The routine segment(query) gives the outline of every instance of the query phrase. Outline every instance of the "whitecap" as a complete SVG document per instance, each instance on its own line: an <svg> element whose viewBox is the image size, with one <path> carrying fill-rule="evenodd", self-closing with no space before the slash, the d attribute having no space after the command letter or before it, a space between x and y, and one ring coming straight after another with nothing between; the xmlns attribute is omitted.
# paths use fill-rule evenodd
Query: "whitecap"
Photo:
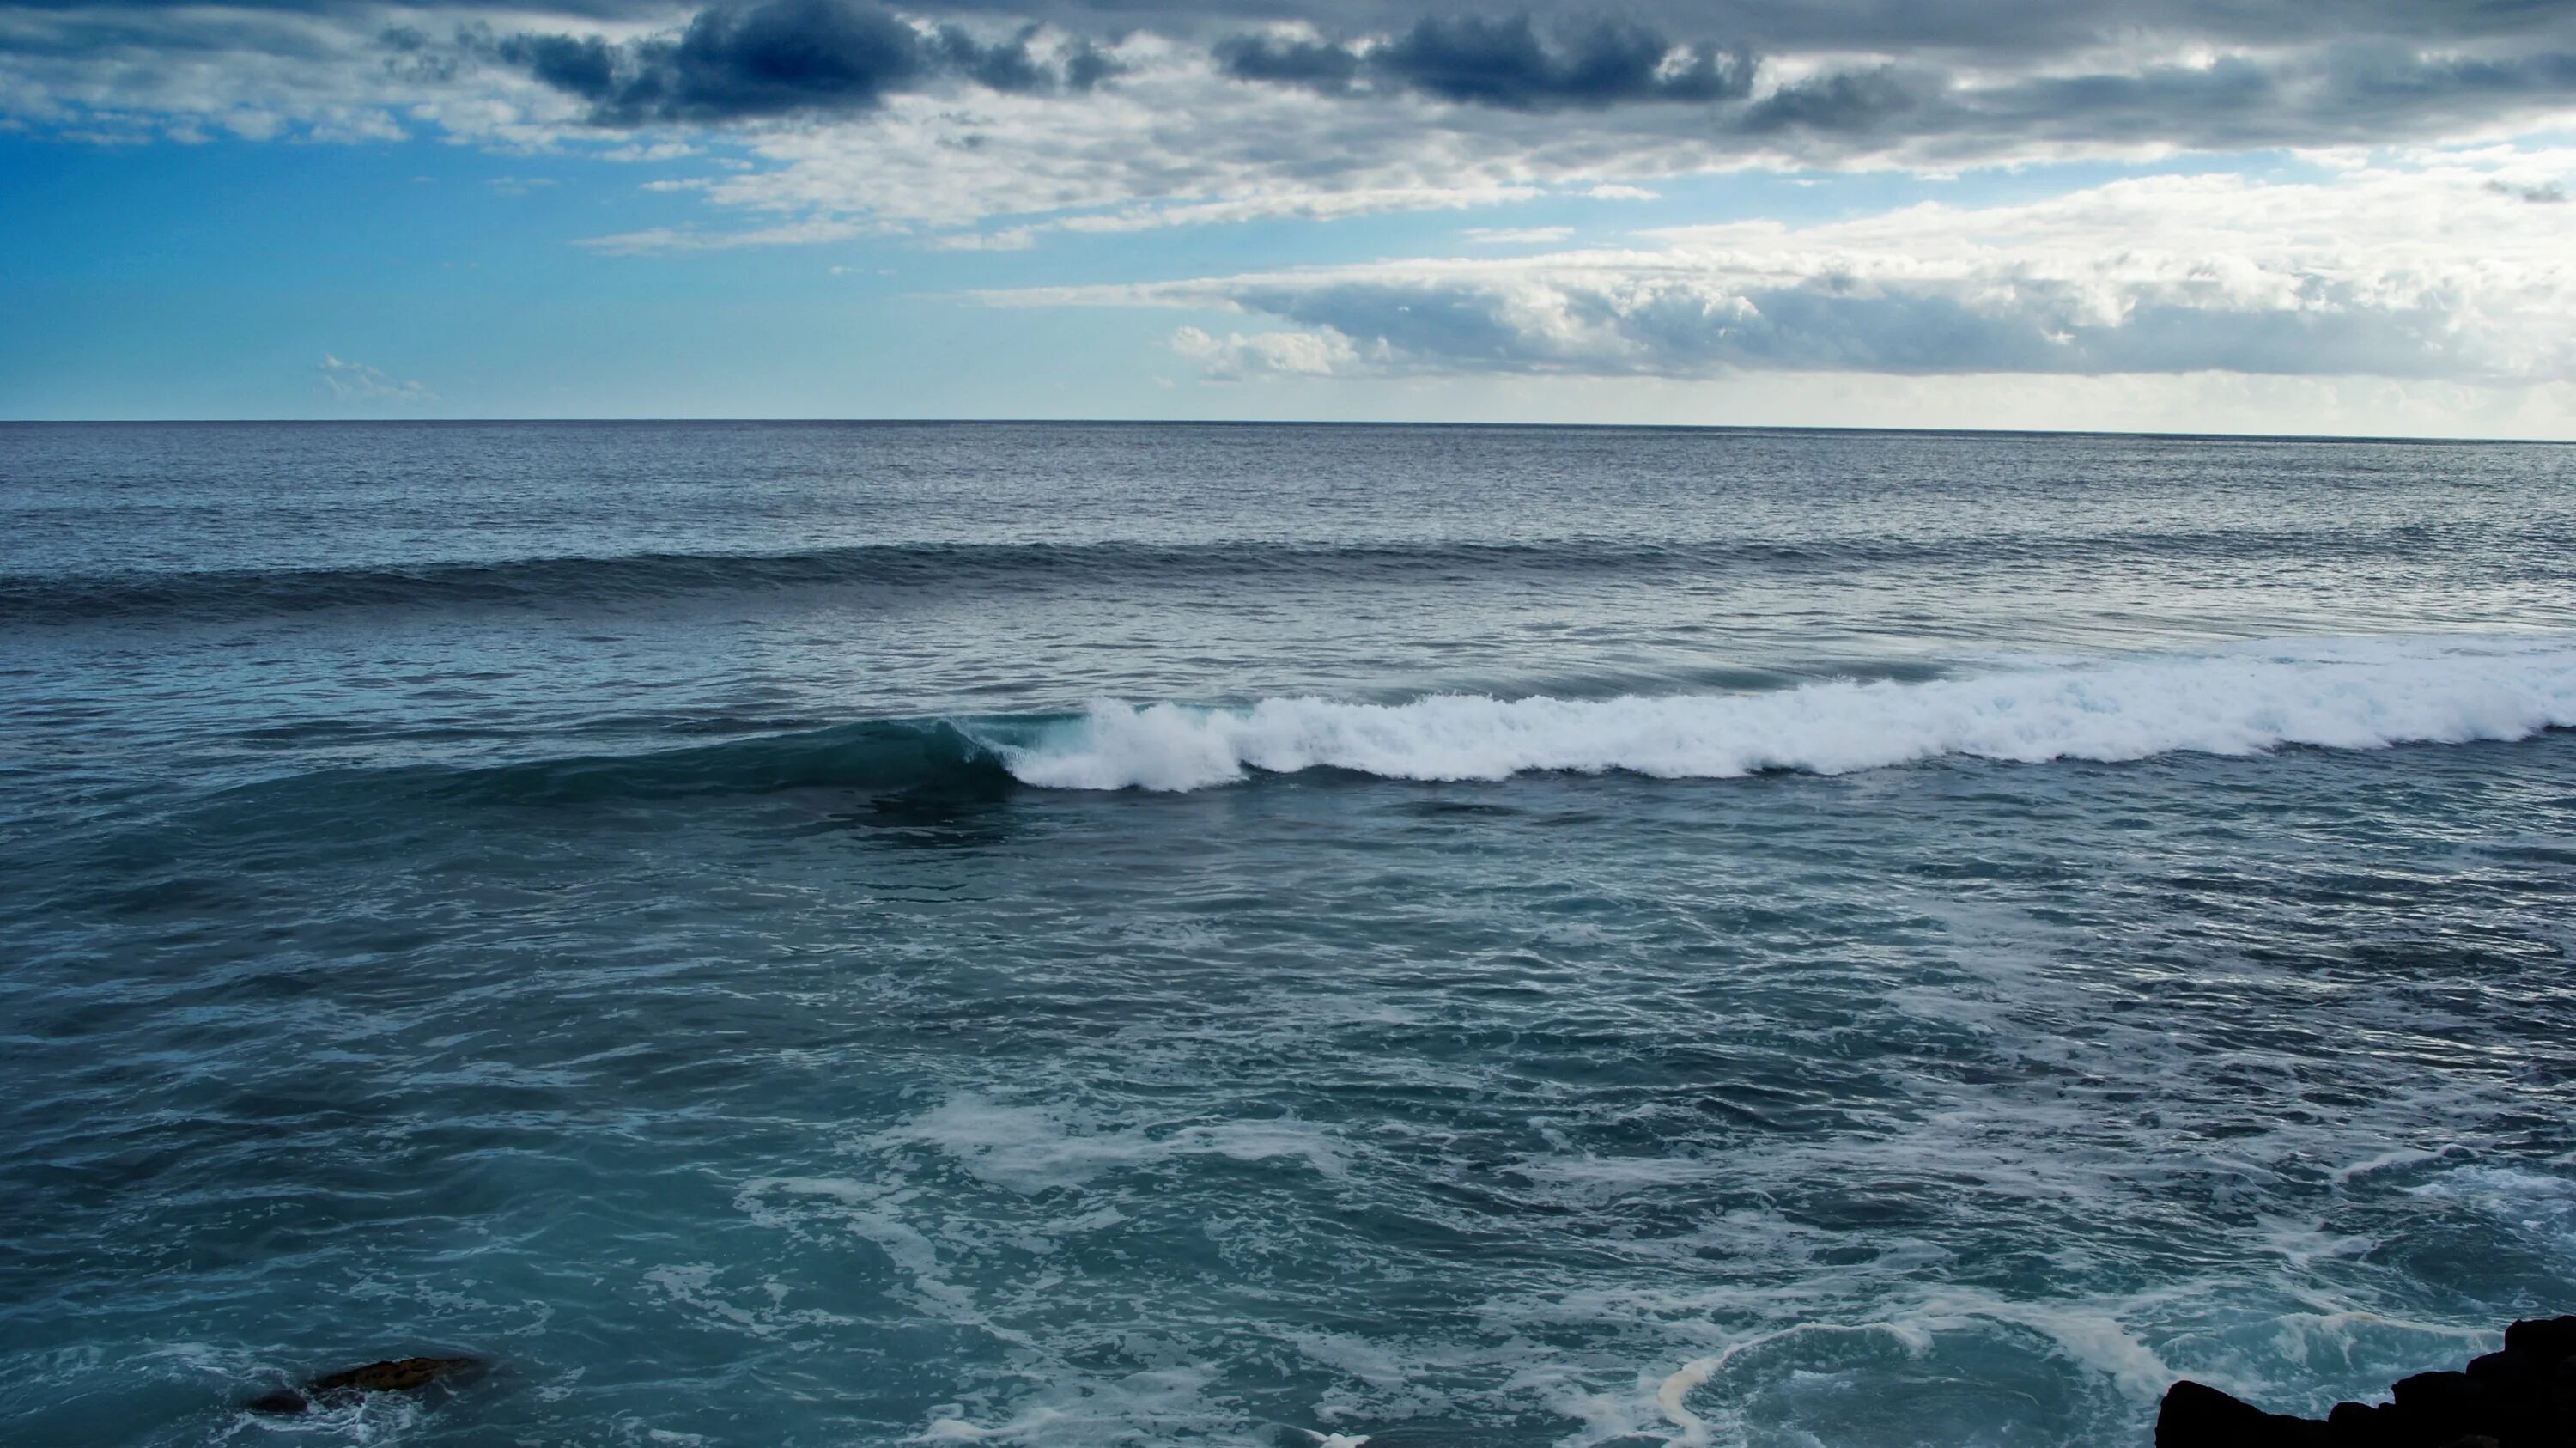
<svg viewBox="0 0 2576 1448"><path fill-rule="evenodd" d="M2130 761L2178 751L2243 756L2290 746L2365 749L2420 742L2508 741L2576 723L2576 645L2548 638L2309 640L2198 653L2048 664L1924 682L1827 682L1765 692L1579 699L1438 695L1392 705L1304 697L1264 699L1247 708L1221 709L1104 700L1031 742L990 745L1023 783L1056 788L1184 791L1241 780L1251 772L1290 773L1319 767L1424 781L1497 780L1528 771L1629 772L1664 778L1724 778L1776 770L1839 774L1955 756L2028 763L2056 760Z"/></svg>

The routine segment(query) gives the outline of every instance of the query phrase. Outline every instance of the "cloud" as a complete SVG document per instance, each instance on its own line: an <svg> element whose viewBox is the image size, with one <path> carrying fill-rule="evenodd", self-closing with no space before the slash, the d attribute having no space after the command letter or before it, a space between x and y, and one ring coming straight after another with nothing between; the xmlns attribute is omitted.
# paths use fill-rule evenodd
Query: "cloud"
<svg viewBox="0 0 2576 1448"><path fill-rule="evenodd" d="M2043 202L1980 209L1924 205L1865 219L1795 229L1762 222L1662 232L1652 247L1482 259L1427 258L1147 284L987 294L995 303L1167 306L1258 314L1295 331L1299 368L1265 364L1264 332L1222 342L1197 332L1175 347L1227 377L1277 372L1702 378L1740 372L2101 375L2216 371L2285 376L2370 376L2513 384L2576 378L2576 282L2559 229L2519 200L2489 191L2477 169L2455 164L2369 171L2331 183L2261 185L2231 177L2172 177L2114 183Z"/></svg>
<svg viewBox="0 0 2576 1448"><path fill-rule="evenodd" d="M719 207L786 216L822 214L886 221L933 231L976 224L993 236L1026 230L1009 243L1068 233L1130 232L1182 225L1211 226L1283 218L1322 221L1376 212L1501 205L1548 195L1544 173L1564 169L1588 183L1601 172L1575 172L1584 153L1572 146L1543 168L1487 151L1471 136L1392 136L1383 120L1294 89L1245 90L1141 37L1119 51L1135 66L1117 86L1078 103L1041 96L990 94L968 104L928 94L896 95L864 126L790 127L745 137L755 169L710 179L704 194Z"/></svg>
<svg viewBox="0 0 2576 1448"><path fill-rule="evenodd" d="M2486 188L2491 192L2536 204L2561 204L2567 201L2568 193L2564 187L2554 182L2535 184L2518 184L2500 179L2486 182Z"/></svg>
<svg viewBox="0 0 2576 1448"><path fill-rule="evenodd" d="M856 240L882 229L856 223L824 219L810 219L792 223L735 232L713 232L660 228L580 239L576 244L610 256L723 251L757 247L808 245Z"/></svg>
<svg viewBox="0 0 2576 1448"><path fill-rule="evenodd" d="M1086 41L1070 44L1060 60L1041 59L1031 48L1039 27L1027 26L1007 40L986 43L958 25L922 26L860 0L730 0L699 12L678 35L612 42L598 35L520 33L495 42L492 54L586 105L590 124L623 129L649 125L713 125L798 115L854 114L874 110L893 92L924 87L935 80L960 80L1009 94L1087 90L1116 71L1116 60Z"/></svg>
<svg viewBox="0 0 2576 1448"><path fill-rule="evenodd" d="M345 402L382 402L421 403L435 400L436 393L419 381L395 379L378 368L325 353L319 368L321 385L337 400Z"/></svg>
<svg viewBox="0 0 2576 1448"><path fill-rule="evenodd" d="M940 239L940 247L953 250L1026 250L1044 233L1113 234L1177 227L1276 219L1323 221L1361 214L1488 207L1534 200L1545 193L1536 187L1472 184L1461 186L1416 185L1380 190L1361 188L1306 193L1288 192L1083 214L983 233L962 233Z"/></svg>
<svg viewBox="0 0 2576 1448"><path fill-rule="evenodd" d="M2202 60L1994 78L1900 62L1829 70L1779 86L1718 117L1719 131L1744 143L1765 143L1813 160L1952 158L1974 160L2022 150L2062 154L2139 144L2216 152L2371 143L2407 136L2467 134L2486 126L2524 122L2576 110L2576 49L2472 58L2385 44L2343 43L2283 56L2227 55Z"/></svg>
<svg viewBox="0 0 2576 1448"><path fill-rule="evenodd" d="M2532 55L2462 91L2473 67L2340 51L2333 56L2195 57L2109 69L2104 54L2064 71L2033 75L1998 67L1950 69L1825 57L1767 62L1744 96L1702 104L1464 103L1366 78L1348 95L1306 84L1246 84L1207 51L1141 31L1118 45L1119 83L1088 94L978 88L961 97L952 84L882 92L867 112L760 130L742 140L757 167L705 188L716 206L795 216L834 215L946 228L972 224L1014 246L1054 233L1224 224L1276 215L1337 216L1447 204L1438 197L1512 188L1642 200L1673 179L1746 168L1904 167L1947 174L1998 163L2388 143L2417 135L2470 134L2576 116L2576 96L2550 90L2548 54Z"/></svg>
<svg viewBox="0 0 2576 1448"><path fill-rule="evenodd" d="M1295 35L1237 35L1223 38L1211 51L1222 71L1239 80L1272 82L1297 85L1328 93L1346 91L1360 77L1361 53L1348 46Z"/></svg>
<svg viewBox="0 0 2576 1448"><path fill-rule="evenodd" d="M1169 343L1174 351L1199 363L1209 377L1226 380L1265 376L1333 376L1357 370L1359 355L1349 338L1336 332L1230 333L1220 339L1197 327L1183 326L1174 332Z"/></svg>
<svg viewBox="0 0 2576 1448"><path fill-rule="evenodd" d="M358 10L323 3L65 4L0 3L0 106L14 112L252 107L298 117L312 104L515 98L501 72L576 100L603 121L707 126L745 118L864 114L891 93L943 83L1079 96L1119 69L1125 38L1148 36L1230 78L1349 96L1412 96L1488 110L1595 113L1713 103L1741 106L1728 128L1745 134L1886 133L1904 113L1946 129L1971 121L2121 114L2153 141L2200 118L2158 103L2208 100L2248 125L2275 108L2365 131L2367 140L2419 125L2458 126L2571 97L2576 15L2563 5L2349 0L2328 12L2293 4L2213 5L2201 0L2114 0L2080 7L2034 0L1901 7L1878 0L1741 0L1719 9L1680 0L1426 7L1409 15L1355 0L1265 0L1183 7L1123 0L913 0L898 11L861 0L722 0L672 26L668 0L541 0L534 6L422 3ZM1246 34L1240 22L1256 16L1277 28Z"/></svg>
<svg viewBox="0 0 2576 1448"><path fill-rule="evenodd" d="M1751 88L1751 58L1706 45L1682 46L1635 20L1603 17L1584 24L1563 24L1545 36L1527 11L1505 18L1427 16L1389 40L1355 45L1328 43L1300 36L1238 35L1218 42L1213 52L1221 68L1236 79L1294 84L1333 94L1348 94L1363 82L1385 89L1409 89L1447 101L1531 111L1596 107L1643 101L1703 103L1742 96Z"/></svg>
<svg viewBox="0 0 2576 1448"><path fill-rule="evenodd" d="M1504 228L1467 228L1460 233L1461 238L1473 244L1503 246L1530 245L1548 245L1570 239L1575 229L1567 226L1548 227Z"/></svg>
<svg viewBox="0 0 2576 1448"><path fill-rule="evenodd" d="M360 139L429 134L500 148L650 158L698 148L712 166L749 166L702 187L711 206L753 216L736 230L817 217L1044 236L1071 212L1207 225L1274 214L1342 215L1400 205L1408 191L1507 187L1627 196L1676 178L1748 168L1904 168L1941 174L2034 162L2425 143L2540 132L2576 121L2576 6L2443 0L2349 0L2332 8L2181 0L1990 0L1978 5L1892 5L1883 0L1621 0L1390 7L1368 0L908 0L732 0L691 11L662 0L535 0L534 5L237 3L87 5L0 1L0 122L54 137Z"/></svg>
<svg viewBox="0 0 2576 1448"><path fill-rule="evenodd" d="M2576 35L2545 48L2470 55L2388 41L2336 40L2287 50L2215 53L2205 46L2182 46L2177 55L2098 52L2067 57L2073 63L2024 72L1981 56L1962 63L1787 56L1767 67L1746 51L1674 44L1633 22L1604 21L1547 45L1526 14L1511 20L1425 20L1394 37L1335 45L1296 35L1238 35L1215 46L1219 68L1239 80L1288 84L1343 98L1380 97L1405 89L1446 101L1532 112L1688 100L1712 109L1704 129L1716 152L1816 163L1923 156L2004 159L2020 153L2148 146L2227 150L2365 143L2400 135L2447 135L2576 109Z"/></svg>

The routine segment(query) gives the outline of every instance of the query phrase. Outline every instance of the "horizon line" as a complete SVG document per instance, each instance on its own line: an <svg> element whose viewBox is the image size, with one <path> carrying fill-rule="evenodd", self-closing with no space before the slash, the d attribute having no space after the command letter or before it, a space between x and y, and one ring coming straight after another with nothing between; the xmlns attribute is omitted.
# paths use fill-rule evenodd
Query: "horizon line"
<svg viewBox="0 0 2576 1448"><path fill-rule="evenodd" d="M1875 426L1840 424L1474 421L1451 420L1014 417L758 417L695 416L399 418L302 417L0 418L0 428L95 427L461 427L550 426L1012 427L1075 426L1100 427L1353 428L1481 430L1766 433L1950 437L2123 438L2174 441L2576 446L2576 437L2231 432L2216 430L1993 428L1970 426Z"/></svg>

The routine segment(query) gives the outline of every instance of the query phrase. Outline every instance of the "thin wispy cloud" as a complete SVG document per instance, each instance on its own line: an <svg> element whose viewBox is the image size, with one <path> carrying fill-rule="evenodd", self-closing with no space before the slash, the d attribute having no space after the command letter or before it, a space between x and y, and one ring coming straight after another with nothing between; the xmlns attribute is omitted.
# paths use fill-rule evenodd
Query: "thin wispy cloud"
<svg viewBox="0 0 2576 1448"><path fill-rule="evenodd" d="M319 367L319 384L334 399L341 402L400 403L428 403L436 400L437 393L421 381L395 378L377 367L325 353Z"/></svg>
<svg viewBox="0 0 2576 1448"><path fill-rule="evenodd" d="M854 240L871 234L879 229L848 221L810 220L734 232L665 228L581 238L576 244L593 251L611 255L638 255L729 251L750 248L814 245Z"/></svg>

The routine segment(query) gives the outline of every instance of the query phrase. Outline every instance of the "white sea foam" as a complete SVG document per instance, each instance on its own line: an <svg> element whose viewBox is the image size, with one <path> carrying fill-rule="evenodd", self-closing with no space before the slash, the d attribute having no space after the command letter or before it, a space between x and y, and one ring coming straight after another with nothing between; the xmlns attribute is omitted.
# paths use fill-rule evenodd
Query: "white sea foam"
<svg viewBox="0 0 2576 1448"><path fill-rule="evenodd" d="M1249 1121L1191 1125L1157 1135L1141 1129L1117 1129L1090 1121L1081 1114L1047 1107L1006 1104L969 1093L955 1096L915 1119L873 1138L877 1146L927 1145L953 1158L978 1179L1021 1193L1081 1187L1099 1175L1146 1166L1179 1156L1210 1155L1248 1162L1295 1158L1326 1179L1343 1177L1346 1168L1334 1143L1319 1130L1289 1121Z"/></svg>
<svg viewBox="0 0 2576 1448"><path fill-rule="evenodd" d="M1418 780L1496 780L1527 771L1629 772L1669 778L1724 778L1775 769L1837 774L1958 755L2005 761L2127 761L2175 751L2243 756L2293 744L2359 750L2402 743L2521 739L2548 728L2576 725L2576 641L2548 638L2305 640L2203 653L2050 664L1927 682L1828 682L1769 692L1580 700L1440 695L1391 706L1276 697L1239 710L1104 702L1035 742L998 748L1011 773L1026 783L1058 788L1188 790L1240 780L1252 771L1289 772L1321 767Z"/></svg>
<svg viewBox="0 0 2576 1448"><path fill-rule="evenodd" d="M2409 1196L2476 1213L2520 1229L2522 1233L2562 1255L2576 1257L2576 1178L2506 1166L2470 1166L2454 1169L2435 1181L2404 1189Z"/></svg>
<svg viewBox="0 0 2576 1448"><path fill-rule="evenodd" d="M2327 1180L2337 1187L2343 1187L2355 1180L2389 1168L2406 1166L2441 1159L2441 1151L2412 1148L2399 1148L2378 1153L2370 1157L2334 1169L2327 1173Z"/></svg>
<svg viewBox="0 0 2576 1448"><path fill-rule="evenodd" d="M1230 1425L1230 1415L1210 1398L1219 1374L1203 1364L1176 1364L1132 1372L1114 1377L1050 1382L1005 1421L985 1426L959 1416L939 1416L906 1442L925 1444L982 1443L1031 1445L1035 1448L1098 1448L1138 1442L1206 1441L1218 1438Z"/></svg>
<svg viewBox="0 0 2576 1448"><path fill-rule="evenodd" d="M1920 1355L1931 1347L1930 1334L1908 1324L1873 1322L1856 1324L1803 1323L1763 1333L1682 1365L1655 1385L1654 1402L1662 1415L1676 1431L1666 1440L1667 1448L1708 1448L1716 1441L1717 1427L1687 1406L1687 1399L1741 1356L1794 1338L1818 1335L1886 1335L1908 1353Z"/></svg>

